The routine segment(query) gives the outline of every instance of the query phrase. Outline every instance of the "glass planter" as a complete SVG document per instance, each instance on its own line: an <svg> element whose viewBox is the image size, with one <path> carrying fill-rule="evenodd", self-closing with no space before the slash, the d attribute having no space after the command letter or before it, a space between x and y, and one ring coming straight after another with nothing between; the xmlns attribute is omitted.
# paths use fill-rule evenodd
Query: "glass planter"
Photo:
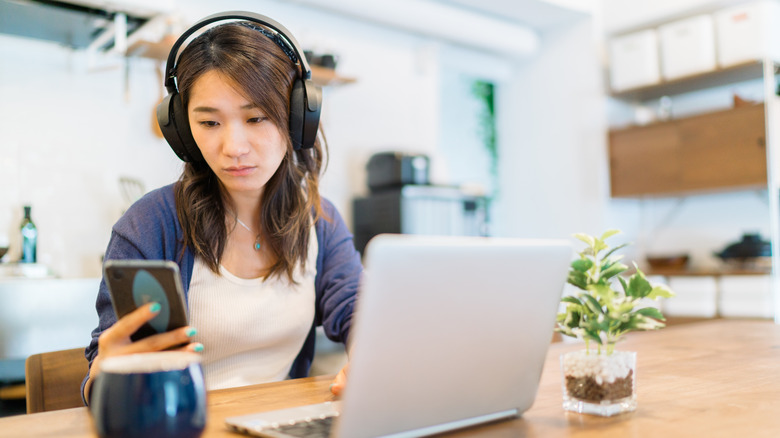
<svg viewBox="0 0 780 438"><path fill-rule="evenodd" d="M626 412L634 411L636 407L636 352L615 351L610 355L593 351L580 350L561 355L561 361L563 396L563 408L568 411L603 416L611 416Z"/></svg>

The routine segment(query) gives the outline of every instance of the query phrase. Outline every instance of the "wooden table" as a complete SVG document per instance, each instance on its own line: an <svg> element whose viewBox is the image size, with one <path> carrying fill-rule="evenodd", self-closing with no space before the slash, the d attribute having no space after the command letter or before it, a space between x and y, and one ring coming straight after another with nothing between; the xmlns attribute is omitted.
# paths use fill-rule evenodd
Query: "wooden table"
<svg viewBox="0 0 780 438"><path fill-rule="evenodd" d="M559 343L551 345L535 405L520 418L459 431L447 436L524 437L664 437L780 437L780 326L766 321L716 320L667 328L656 332L631 333L618 349L638 351L638 408L635 412L607 418L564 412L561 407L559 357L561 353L579 348L576 344ZM228 431L222 421L226 417L332 399L328 390L331 377L316 377L276 383L209 392L209 420L204 437L237 436ZM0 437L86 437L95 436L87 408L72 409L0 419Z"/></svg>

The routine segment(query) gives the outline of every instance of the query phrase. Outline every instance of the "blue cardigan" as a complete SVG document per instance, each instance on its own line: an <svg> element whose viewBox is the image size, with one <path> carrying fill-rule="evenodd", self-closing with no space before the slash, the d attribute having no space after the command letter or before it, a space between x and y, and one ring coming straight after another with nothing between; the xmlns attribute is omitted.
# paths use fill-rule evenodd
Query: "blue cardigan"
<svg viewBox="0 0 780 438"><path fill-rule="evenodd" d="M317 273L315 279L316 309L310 332L290 371L290 378L307 377L314 354L315 326L323 326L325 334L333 341L346 343L351 325L351 320L362 269L359 253L355 249L350 233L334 205L323 198L321 206L328 220L320 218L315 225L319 249L316 264ZM194 263L194 253L188 248L183 252L183 232L177 217L174 193L174 183L150 192L130 207L114 226L104 259L161 259L174 261L179 265L186 302ZM97 353L98 338L102 332L115 323L116 319L106 285L103 279L100 284L96 305L99 321L98 327L92 332L92 339L84 354L91 365Z"/></svg>

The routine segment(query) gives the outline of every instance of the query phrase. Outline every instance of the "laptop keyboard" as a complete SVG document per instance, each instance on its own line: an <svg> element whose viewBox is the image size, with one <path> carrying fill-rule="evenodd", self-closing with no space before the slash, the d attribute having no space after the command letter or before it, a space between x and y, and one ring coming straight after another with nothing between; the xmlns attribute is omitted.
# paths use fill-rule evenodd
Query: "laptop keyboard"
<svg viewBox="0 0 780 438"><path fill-rule="evenodd" d="M275 432L295 437L320 438L327 438L330 436L330 432L335 416L330 416L328 417L311 419L310 421L300 421L293 424L289 424L281 425L277 428L275 428Z"/></svg>

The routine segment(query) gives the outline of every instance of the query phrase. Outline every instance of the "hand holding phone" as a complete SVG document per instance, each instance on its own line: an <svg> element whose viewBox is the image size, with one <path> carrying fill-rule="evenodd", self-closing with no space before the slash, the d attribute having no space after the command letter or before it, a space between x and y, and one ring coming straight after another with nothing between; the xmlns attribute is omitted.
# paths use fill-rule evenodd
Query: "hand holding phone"
<svg viewBox="0 0 780 438"><path fill-rule="evenodd" d="M158 260L107 260L104 265L104 276L112 301L113 307L118 319L149 302L158 302L161 307L157 315L138 329L131 337L131 341L137 341L151 335L165 332L188 325L188 321L178 265L170 261Z"/></svg>

